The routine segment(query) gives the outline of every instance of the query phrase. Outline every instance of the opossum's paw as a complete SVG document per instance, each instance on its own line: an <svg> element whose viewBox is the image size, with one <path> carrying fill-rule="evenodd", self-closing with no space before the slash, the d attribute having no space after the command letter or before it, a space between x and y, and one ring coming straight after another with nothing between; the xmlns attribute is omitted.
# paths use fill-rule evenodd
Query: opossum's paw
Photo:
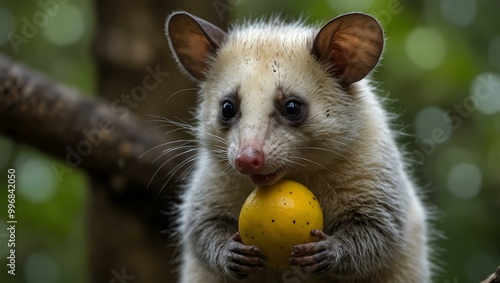
<svg viewBox="0 0 500 283"><path fill-rule="evenodd" d="M249 274L258 272L262 270L266 261L266 258L260 254L260 251L258 247L245 245L243 244L239 233L235 233L228 241L225 248L223 253L223 257L226 261L225 268L228 273L235 278L242 279L248 276Z"/></svg>
<svg viewBox="0 0 500 283"><path fill-rule="evenodd" d="M312 230L311 235L318 237L319 241L305 244L296 245L292 250L292 256L289 261L291 265L296 265L306 272L309 272L319 274L323 274L332 271L337 257L338 242L335 241L332 236L329 236L320 230Z"/></svg>

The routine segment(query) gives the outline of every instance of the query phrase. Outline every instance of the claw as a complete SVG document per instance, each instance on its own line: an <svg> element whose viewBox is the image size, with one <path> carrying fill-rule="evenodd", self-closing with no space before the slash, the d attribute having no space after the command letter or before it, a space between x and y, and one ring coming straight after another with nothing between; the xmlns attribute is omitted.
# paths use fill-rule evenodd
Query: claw
<svg viewBox="0 0 500 283"><path fill-rule="evenodd" d="M248 276L249 274L258 272L262 270L266 262L266 258L261 255L259 247L244 245L242 242L239 233L235 233L228 241L226 247L225 257L228 263L227 263L226 267L230 274L232 274L234 278L242 279Z"/></svg>
<svg viewBox="0 0 500 283"><path fill-rule="evenodd" d="M292 250L291 257L288 262L292 265L296 265L306 272L311 273L322 274L328 272L332 268L334 261L334 242L332 237L319 230L312 230L311 235L318 237L319 241L305 244L296 245Z"/></svg>

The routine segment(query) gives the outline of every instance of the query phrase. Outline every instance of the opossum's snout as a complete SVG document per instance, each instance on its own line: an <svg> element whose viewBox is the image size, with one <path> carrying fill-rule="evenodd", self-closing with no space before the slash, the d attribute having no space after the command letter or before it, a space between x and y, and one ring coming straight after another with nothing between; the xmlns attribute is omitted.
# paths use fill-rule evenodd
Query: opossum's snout
<svg viewBox="0 0 500 283"><path fill-rule="evenodd" d="M281 169L277 171L269 173L264 173L265 160L266 161L264 152L260 149L253 147L243 147L239 152L236 157L235 162L235 166L238 171L243 174L249 174L254 184L258 186L263 186L272 185L283 177L284 173Z"/></svg>
<svg viewBox="0 0 500 283"><path fill-rule="evenodd" d="M247 174L258 174L263 167L265 162L264 153L260 150L256 149L252 147L248 147L241 150L236 157L235 162L236 168L240 173Z"/></svg>

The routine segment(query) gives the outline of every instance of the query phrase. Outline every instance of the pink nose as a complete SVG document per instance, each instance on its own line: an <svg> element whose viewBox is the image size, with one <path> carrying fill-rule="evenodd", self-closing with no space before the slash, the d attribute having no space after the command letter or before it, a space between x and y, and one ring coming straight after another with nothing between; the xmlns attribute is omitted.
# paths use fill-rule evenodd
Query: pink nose
<svg viewBox="0 0 500 283"><path fill-rule="evenodd" d="M236 167L238 171L244 174L257 174L263 167L265 162L263 153L255 148L249 147L250 148L245 148L240 151L237 156L235 162Z"/></svg>

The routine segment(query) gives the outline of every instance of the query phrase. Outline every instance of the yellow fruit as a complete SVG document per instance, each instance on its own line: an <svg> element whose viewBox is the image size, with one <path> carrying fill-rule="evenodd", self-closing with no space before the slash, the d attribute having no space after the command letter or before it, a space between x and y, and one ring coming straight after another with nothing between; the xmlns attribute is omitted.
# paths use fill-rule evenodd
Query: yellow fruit
<svg viewBox="0 0 500 283"><path fill-rule="evenodd" d="M257 246L261 251L262 255L267 258L267 265L279 269L290 268L289 260L291 256L291 251L295 245L317 241L316 237L311 236L310 232L314 229L323 230L323 217L320 205L316 198L310 190L301 184L290 180L281 180L273 185L265 187L257 187L247 198L240 212L238 226L243 244Z"/></svg>

